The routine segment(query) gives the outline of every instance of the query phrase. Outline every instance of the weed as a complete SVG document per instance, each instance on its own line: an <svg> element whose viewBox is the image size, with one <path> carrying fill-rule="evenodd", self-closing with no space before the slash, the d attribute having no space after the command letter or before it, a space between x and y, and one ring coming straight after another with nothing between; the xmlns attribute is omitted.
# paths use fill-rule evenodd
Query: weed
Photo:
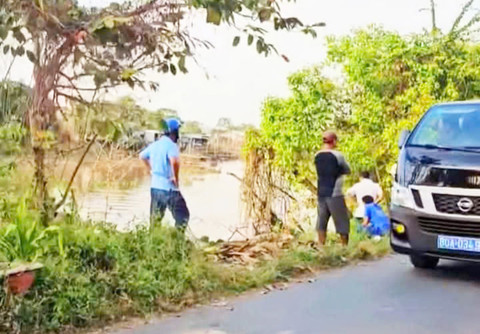
<svg viewBox="0 0 480 334"><path fill-rule="evenodd" d="M73 327L80 328L117 320L125 316L144 316L155 312L176 311L193 304L203 302L216 295L235 294L254 288L259 288L276 281L287 281L293 276L306 271L344 265L359 258L364 259L384 254L383 243L374 244L362 236L352 236L352 246L343 248L333 243L318 251L302 240L296 239L275 257L262 260L251 266L235 265L211 261L209 255L197 248L177 230L163 226L156 226L151 229L142 229L129 233L121 233L109 226L87 224L70 217L69 222L58 222L57 228L62 231L63 241L62 248L55 246L57 236L46 232L44 241L49 247L38 255L39 259L45 266L38 274L34 287L24 297L15 297L7 307L4 293L0 291L0 332L17 333L44 333ZM5 233L5 227L0 232Z"/></svg>

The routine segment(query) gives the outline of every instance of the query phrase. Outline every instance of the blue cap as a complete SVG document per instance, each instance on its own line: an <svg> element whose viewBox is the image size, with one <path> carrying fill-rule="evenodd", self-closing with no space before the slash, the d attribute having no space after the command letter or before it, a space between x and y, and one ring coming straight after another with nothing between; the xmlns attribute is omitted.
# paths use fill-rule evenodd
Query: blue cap
<svg viewBox="0 0 480 334"><path fill-rule="evenodd" d="M180 129L181 125L180 121L174 118L170 118L165 120L166 126L166 132L170 133L176 131Z"/></svg>

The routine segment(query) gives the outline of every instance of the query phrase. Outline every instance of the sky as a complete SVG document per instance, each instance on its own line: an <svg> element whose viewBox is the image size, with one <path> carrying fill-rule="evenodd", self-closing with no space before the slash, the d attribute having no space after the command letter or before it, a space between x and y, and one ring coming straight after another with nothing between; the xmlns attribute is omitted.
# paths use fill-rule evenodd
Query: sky
<svg viewBox="0 0 480 334"><path fill-rule="evenodd" d="M110 91L107 98L113 100L127 95L135 98L139 104L149 109L170 108L178 111L181 118L185 120L196 120L213 127L221 117L228 117L236 124L246 123L259 125L262 101L269 96L287 97L289 93L286 80L289 74L299 70L323 62L326 52L325 37L331 35L345 35L353 30L372 24L382 25L386 28L407 34L429 29L431 25L430 13L421 9L429 6L430 0L298 0L293 3L284 3L285 16L297 16L305 23L326 22L326 27L320 28L318 38L314 39L309 36L297 33L277 32L269 34L267 39L275 44L280 53L287 55L290 60L287 64L282 58L273 55L266 58L256 53L255 47L247 47L244 39L237 48L232 46L233 37L239 33L233 28L222 26L218 27L206 23L204 13L198 13L195 17L191 32L194 36L211 42L215 47L209 50L203 49L196 50L196 61L187 61L188 74L175 76L153 73L148 75L148 79L157 81L160 85L159 91L155 92L138 90L132 91L124 86ZM449 29L465 1L459 0L437 0L437 16L438 26L442 29ZM10 73L10 78L28 84L32 83L32 68L27 60L21 59L15 62ZM10 61L2 54L2 61L0 65L0 78L4 78ZM111 0L79 0L80 4L87 6L105 4Z"/></svg>

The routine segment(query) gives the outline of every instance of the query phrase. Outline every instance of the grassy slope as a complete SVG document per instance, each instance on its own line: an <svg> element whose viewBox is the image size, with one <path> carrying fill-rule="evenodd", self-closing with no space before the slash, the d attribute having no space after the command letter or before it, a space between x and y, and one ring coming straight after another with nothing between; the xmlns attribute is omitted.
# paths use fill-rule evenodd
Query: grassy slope
<svg viewBox="0 0 480 334"><path fill-rule="evenodd" d="M86 327L120 319L124 316L144 316L155 312L176 311L196 303L202 303L216 296L236 294L277 281L284 281L304 272L342 266L357 260L374 258L387 254L389 250L387 239L375 244L361 236L355 234L348 249L332 243L319 252L304 242L294 241L275 258L262 260L250 267L224 264L214 261L175 231L164 227L157 227L150 231L123 234L109 228L84 224L74 221L62 225L65 255L61 256L54 240L47 240L48 251L41 258L46 267L40 272L34 287L26 296L15 299L5 308L5 295L0 292L0 332L40 333Z"/></svg>

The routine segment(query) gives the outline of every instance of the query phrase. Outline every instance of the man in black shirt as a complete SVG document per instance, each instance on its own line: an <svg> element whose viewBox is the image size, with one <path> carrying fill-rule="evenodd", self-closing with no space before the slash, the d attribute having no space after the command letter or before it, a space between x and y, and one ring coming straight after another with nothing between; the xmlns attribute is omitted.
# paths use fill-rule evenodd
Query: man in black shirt
<svg viewBox="0 0 480 334"><path fill-rule="evenodd" d="M337 136L334 132L326 131L323 136L324 148L315 155L315 163L318 179L317 189L318 193L318 215L317 226L320 245L325 245L328 221L332 216L334 221L337 233L340 234L342 244L347 246L348 242L350 225L349 214L342 191L344 175L350 174L350 168L345 159L342 153L336 150L337 144Z"/></svg>

